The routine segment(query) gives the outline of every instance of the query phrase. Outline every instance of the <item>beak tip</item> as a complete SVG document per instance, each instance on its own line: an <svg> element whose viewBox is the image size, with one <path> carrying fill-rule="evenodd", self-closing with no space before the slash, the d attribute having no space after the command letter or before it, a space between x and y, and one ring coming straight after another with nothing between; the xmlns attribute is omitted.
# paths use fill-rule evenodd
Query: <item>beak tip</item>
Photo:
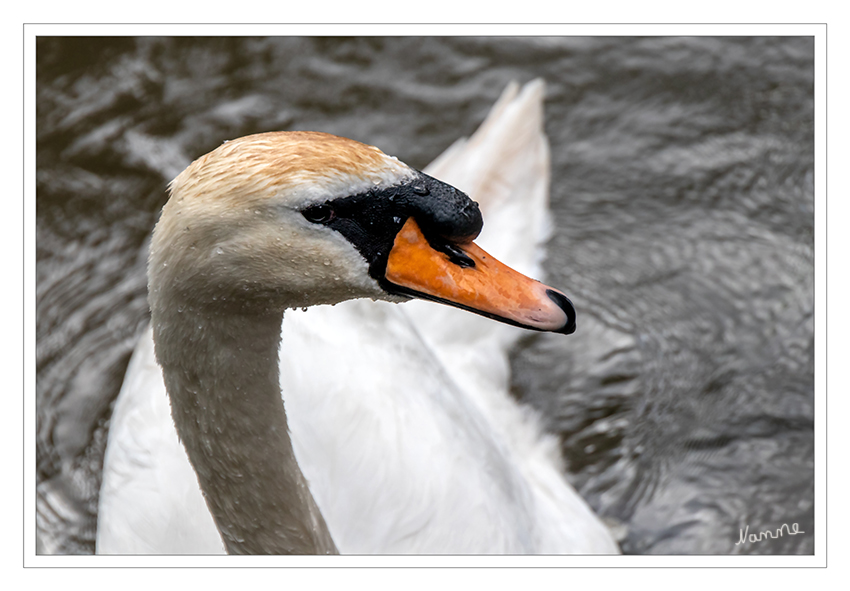
<svg viewBox="0 0 850 591"><path fill-rule="evenodd" d="M562 327L553 331L554 332L565 334L573 334L576 329L576 311L571 301L563 294L552 289L547 289L546 293L549 297L564 313L566 317L566 322Z"/></svg>

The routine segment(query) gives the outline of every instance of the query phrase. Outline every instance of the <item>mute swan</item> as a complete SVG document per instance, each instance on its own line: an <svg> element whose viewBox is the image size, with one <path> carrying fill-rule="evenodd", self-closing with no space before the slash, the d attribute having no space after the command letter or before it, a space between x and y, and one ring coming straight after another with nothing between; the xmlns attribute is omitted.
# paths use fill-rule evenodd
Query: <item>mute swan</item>
<svg viewBox="0 0 850 591"><path fill-rule="evenodd" d="M192 404L206 405L211 417L201 418L182 401L175 404L175 418L189 425L183 439L194 451L202 483L229 472L233 481L207 492L208 503L219 518L220 534L201 495L197 478L175 433L149 333L139 341L112 417L101 495L97 541L99 553L208 553L229 552L332 551L403 553L606 553L619 551L607 530L563 478L551 441L541 437L533 416L516 405L507 394L507 351L520 329L430 303L385 304L352 300L336 306L286 312L279 369L297 466L288 453L272 471L269 447L244 443L258 431L248 412L283 420L282 411L265 398L269 410L260 412L246 396L243 410L221 407L191 394ZM238 395L259 389L269 394L269 352L279 335L272 316L251 329L265 340L266 348L237 363L222 353L246 323L217 327L219 346L198 345L209 339L211 315L198 312L202 305L233 312L243 306L241 288L266 307L279 306L280 274L299 287L284 304L298 307L356 296L391 298L370 276L361 251L323 223L327 198L426 179L397 161L359 145L321 136L319 142L343 147L307 159L312 166L287 172L288 194L246 204L221 189L231 173L221 168L214 179L185 172L176 180L153 246L151 269L171 274L180 294L199 289L216 303L165 303L173 309L154 311L153 322L170 313L159 338L190 339L184 350L203 350L202 362L226 375L253 373L257 388L220 377ZM542 130L542 83L535 82L519 93L511 85L473 139L457 144L427 170L470 190L481 202L489 224L512 264L540 272L535 258L546 215L548 156ZM296 514L279 516L284 525L301 524L301 533L283 543L272 527L246 532L239 517L274 514L260 505L280 494ZM182 364L181 352L160 352L184 389L221 389ZM429 201L419 213L433 233L455 233L454 210L436 211ZM429 180L432 194L445 190L466 213L462 241L477 230L474 210L442 184ZM569 318L551 305L546 323L514 317L511 322L568 331ZM158 253L164 229L181 247L187 267ZM244 437L235 437L216 422L225 412L243 419ZM194 315L199 323L191 336L179 335L170 326ZM285 266L272 268L271 257L257 258L257 247L276 255L286 247ZM248 177L251 191L270 191L270 178ZM223 264L230 270L227 289L214 294ZM269 424L278 446L286 450L285 429ZM240 150L246 140L236 140L211 154ZM447 246L445 256L465 265L464 255ZM152 280L152 305L163 298ZM241 339L230 344L246 348L260 345ZM207 269L196 258L201 250L211 263ZM353 154L360 154L357 164L340 165ZM200 220L186 215L204 204ZM258 136L250 142L298 136ZM301 237L300 252L290 249L296 235ZM366 244L367 258L383 248ZM220 194L220 198L198 197L203 190ZM274 290L256 278L274 279ZM392 220L393 231L407 220ZM266 361L261 373L254 358ZM233 222L221 228L221 215ZM366 165L370 174L352 172Z"/></svg>

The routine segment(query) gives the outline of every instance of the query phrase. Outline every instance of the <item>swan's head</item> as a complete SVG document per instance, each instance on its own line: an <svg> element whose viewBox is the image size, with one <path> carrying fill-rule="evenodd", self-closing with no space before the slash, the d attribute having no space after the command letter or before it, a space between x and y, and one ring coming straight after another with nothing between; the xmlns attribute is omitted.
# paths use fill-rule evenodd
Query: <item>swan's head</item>
<svg viewBox="0 0 850 591"><path fill-rule="evenodd" d="M150 305L260 311L333 303L360 297L400 301L414 296L438 301L528 328L569 333L575 330L575 312L567 297L504 266L471 243L484 225L477 205L462 192L416 170L372 147L344 138L316 132L278 132L250 136L230 141L192 163L170 185L171 197L154 232L149 263Z"/></svg>

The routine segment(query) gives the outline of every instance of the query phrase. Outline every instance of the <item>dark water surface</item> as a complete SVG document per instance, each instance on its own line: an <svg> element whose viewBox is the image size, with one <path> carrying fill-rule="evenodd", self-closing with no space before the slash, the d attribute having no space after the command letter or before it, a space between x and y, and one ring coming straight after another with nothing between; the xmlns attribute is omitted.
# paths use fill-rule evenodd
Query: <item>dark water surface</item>
<svg viewBox="0 0 850 591"><path fill-rule="evenodd" d="M373 144L413 166L422 168L459 136L472 133L510 79L547 81L546 128L552 147L552 203L557 225L548 260L549 281L569 292L579 312L579 331L571 338L530 334L513 358L515 395L542 410L550 428L560 434L575 486L604 518L620 525L625 553L812 553L814 548L813 453L814 348L813 339L813 38L71 38L40 38L37 44L37 252L38 531L40 552L93 553L98 489L111 408L136 339L148 320L144 272L148 237L166 197L165 184L193 159L229 139L255 132L285 129L321 130ZM740 528L773 529L796 522L803 534L736 546Z"/></svg>

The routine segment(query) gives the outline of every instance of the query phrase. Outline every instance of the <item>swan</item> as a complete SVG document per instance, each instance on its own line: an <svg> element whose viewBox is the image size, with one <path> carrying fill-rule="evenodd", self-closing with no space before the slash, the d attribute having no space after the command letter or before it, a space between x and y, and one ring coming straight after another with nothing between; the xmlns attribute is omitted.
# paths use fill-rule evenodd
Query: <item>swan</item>
<svg viewBox="0 0 850 591"><path fill-rule="evenodd" d="M571 332L574 316L566 296L535 282L518 281L513 297L525 292L530 306L512 314L510 302L453 302L465 310L413 301L400 305L349 299L359 297L395 301L413 296L445 302L451 298L405 272L434 273L427 258L418 265L398 264L388 245L417 245L424 234L439 249L437 273L480 268L493 257L466 244L480 229L481 219L473 202L435 176L471 190L489 220L481 239L503 244L507 262L539 272L538 239L547 223L548 159L542 128L543 82L535 81L520 92L515 84L508 87L475 137L456 143L423 174L365 145L321 134L289 133L252 136L227 143L191 165L171 184L171 196L155 231L149 268L152 328L138 343L113 413L100 498L97 544L99 553L335 552L364 553L618 553L609 531L563 478L553 440L541 436L533 414L515 404L508 395L507 351L521 330L490 318L540 330ZM433 249L410 246L408 255L419 258Z"/></svg>

